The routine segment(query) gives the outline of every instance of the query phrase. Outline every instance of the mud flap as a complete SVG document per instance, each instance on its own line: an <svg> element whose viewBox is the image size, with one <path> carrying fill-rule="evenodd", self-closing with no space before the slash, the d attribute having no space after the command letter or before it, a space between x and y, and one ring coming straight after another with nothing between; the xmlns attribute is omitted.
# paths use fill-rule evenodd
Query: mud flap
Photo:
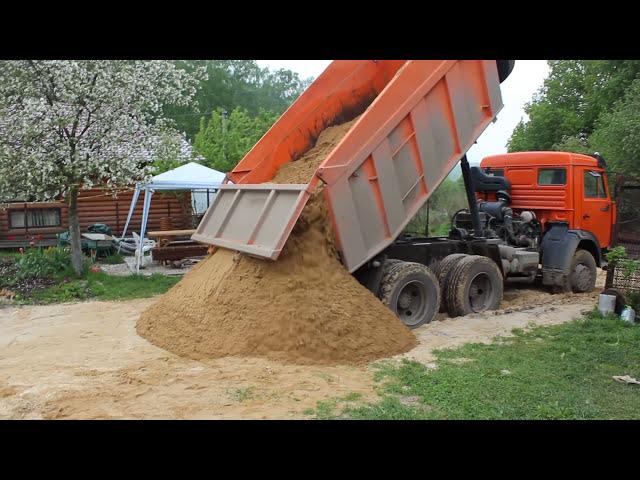
<svg viewBox="0 0 640 480"><path fill-rule="evenodd" d="M555 286L564 286L570 271L572 259L575 252L581 242L589 242L595 251L594 259L599 267L601 263L601 257L600 248L596 238L589 232L581 230L569 230L567 222L559 222L552 225L550 229L545 235L542 241L542 281L544 285Z"/></svg>

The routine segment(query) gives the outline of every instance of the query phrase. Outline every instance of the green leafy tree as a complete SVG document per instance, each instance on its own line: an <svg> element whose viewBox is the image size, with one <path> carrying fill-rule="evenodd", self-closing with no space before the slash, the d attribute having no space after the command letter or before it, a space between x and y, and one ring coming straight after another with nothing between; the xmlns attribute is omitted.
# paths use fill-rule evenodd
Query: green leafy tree
<svg viewBox="0 0 640 480"><path fill-rule="evenodd" d="M551 150L558 151L565 151L577 153L588 154L592 154L594 150L590 147L589 143L584 135L580 135L576 136L564 136L562 140L552 146Z"/></svg>
<svg viewBox="0 0 640 480"><path fill-rule="evenodd" d="M467 208L467 202L464 187L463 178L459 177L458 179L454 180L450 178L446 178L430 197L428 204L422 207L407 226L406 231L422 235L426 233L427 219L427 212L428 210L429 235L447 235L451 227L451 219L455 212L463 208Z"/></svg>
<svg viewBox="0 0 640 480"><path fill-rule="evenodd" d="M194 144L195 151L204 157L203 163L210 167L220 171L227 172L233 169L236 165L270 127L277 118L277 115L262 110L256 117L251 117L245 109L237 107L229 115L221 107L212 112L208 120L202 119L200 123L200 129L196 136Z"/></svg>
<svg viewBox="0 0 640 480"><path fill-rule="evenodd" d="M572 147L578 148L582 151L590 151L590 136L594 133L599 118L606 112L622 97L631 84L640 74L640 61L606 60L562 60L549 62L550 73L543 86L524 109L530 120L520 122L516 127L508 143L508 151L543 150L557 150Z"/></svg>
<svg viewBox="0 0 640 480"><path fill-rule="evenodd" d="M632 84L623 99L615 103L613 109L602 116L590 140L591 146L603 154L613 170L640 177L640 79L636 79Z"/></svg>
<svg viewBox="0 0 640 480"><path fill-rule="evenodd" d="M190 161L194 161L202 163L204 159L192 151L192 147L186 139L164 135L160 139L159 144L154 156L153 166L155 167L154 174L159 174L178 167Z"/></svg>
<svg viewBox="0 0 640 480"><path fill-rule="evenodd" d="M284 69L273 71L267 68L262 68L253 60L206 60L202 61L177 61L175 65L189 72L205 69L207 73L207 79L201 82L195 100L197 105L196 109L177 106L166 106L165 111L166 115L174 120L180 130L185 132L188 138L194 140L200 129L200 120L218 109L230 112L239 107L247 111L250 116L255 117L259 115L261 110L275 114L281 114L300 94L309 84L311 79L302 80L297 73Z"/></svg>

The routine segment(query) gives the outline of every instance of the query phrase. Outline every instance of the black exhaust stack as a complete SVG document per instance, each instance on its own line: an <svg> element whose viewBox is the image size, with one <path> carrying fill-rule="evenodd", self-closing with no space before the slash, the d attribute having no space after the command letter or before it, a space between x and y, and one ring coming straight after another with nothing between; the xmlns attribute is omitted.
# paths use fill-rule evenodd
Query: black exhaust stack
<svg viewBox="0 0 640 480"><path fill-rule="evenodd" d="M473 233L474 238L484 238L484 233L481 226L474 184L471 176L469 164L465 153L461 160L461 167L469 208L473 227L474 235Z"/></svg>

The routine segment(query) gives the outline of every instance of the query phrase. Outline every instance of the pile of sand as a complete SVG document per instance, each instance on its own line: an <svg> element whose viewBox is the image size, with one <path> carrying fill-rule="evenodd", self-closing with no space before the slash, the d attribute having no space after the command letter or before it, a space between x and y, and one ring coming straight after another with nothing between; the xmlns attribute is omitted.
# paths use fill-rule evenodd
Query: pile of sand
<svg viewBox="0 0 640 480"><path fill-rule="evenodd" d="M197 265L182 280L141 315L137 325L138 333L153 343L176 354L196 359L230 356L261 356L283 361L308 364L360 363L409 351L416 343L414 335L370 292L356 281L342 266L335 251L326 208L320 193L310 199L277 261L262 260L221 248ZM298 160L283 166L273 180L282 183L307 183L317 167L348 130L352 122L324 130L313 148Z"/></svg>
<svg viewBox="0 0 640 480"><path fill-rule="evenodd" d="M335 126L328 127L320 133L313 148L308 151L295 161L284 164L276 173L271 182L276 183L308 183L321 163L345 135L359 117L348 122Z"/></svg>

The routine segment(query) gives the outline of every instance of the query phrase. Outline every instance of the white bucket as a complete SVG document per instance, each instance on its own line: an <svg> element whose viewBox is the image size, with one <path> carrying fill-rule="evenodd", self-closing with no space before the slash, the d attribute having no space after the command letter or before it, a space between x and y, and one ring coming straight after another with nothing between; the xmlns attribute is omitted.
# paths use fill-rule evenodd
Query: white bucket
<svg viewBox="0 0 640 480"><path fill-rule="evenodd" d="M615 310L616 297L614 295L600 294L599 296L598 309L602 315L606 315L614 312Z"/></svg>
<svg viewBox="0 0 640 480"><path fill-rule="evenodd" d="M623 311L621 315L621 319L628 322L633 323L634 323L636 316L635 312L632 308L627 306Z"/></svg>

